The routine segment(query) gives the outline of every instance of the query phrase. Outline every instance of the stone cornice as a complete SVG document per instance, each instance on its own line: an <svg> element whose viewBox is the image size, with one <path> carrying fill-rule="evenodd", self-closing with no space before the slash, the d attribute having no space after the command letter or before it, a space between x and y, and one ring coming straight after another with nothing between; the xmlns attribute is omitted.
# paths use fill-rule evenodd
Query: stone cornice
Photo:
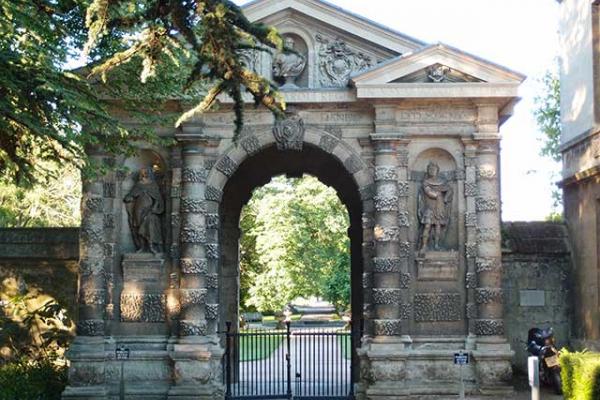
<svg viewBox="0 0 600 400"><path fill-rule="evenodd" d="M499 103L507 104L518 95L518 91L519 83L387 83L385 84L356 84L356 97L359 99L382 98L432 98L443 99L470 98L485 98L502 100Z"/></svg>
<svg viewBox="0 0 600 400"><path fill-rule="evenodd" d="M557 183L559 187L563 188L592 178L600 175L600 165L597 165L580 172L578 172L568 177Z"/></svg>

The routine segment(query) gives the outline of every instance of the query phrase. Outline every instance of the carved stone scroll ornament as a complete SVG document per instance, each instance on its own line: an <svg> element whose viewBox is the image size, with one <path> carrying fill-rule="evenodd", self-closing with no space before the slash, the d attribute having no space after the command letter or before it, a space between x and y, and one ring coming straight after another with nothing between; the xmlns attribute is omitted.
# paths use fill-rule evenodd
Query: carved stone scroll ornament
<svg viewBox="0 0 600 400"><path fill-rule="evenodd" d="M320 34L316 34L316 41L320 44L318 52L319 57L318 64L320 74L319 79L321 85L325 87L342 87L347 85L350 76L354 73L362 71L373 66L374 62L371 57L361 52L350 48L345 41L340 38L333 39L329 39Z"/></svg>
<svg viewBox="0 0 600 400"><path fill-rule="evenodd" d="M273 59L272 69L274 78L284 82L280 89L293 89L298 88L295 82L298 77L302 74L306 65L306 57L303 55L298 53L294 50L295 42L292 37L286 36L284 40L285 48L293 51L286 51L278 52Z"/></svg>
<svg viewBox="0 0 600 400"><path fill-rule="evenodd" d="M287 113L285 118L280 118L276 119L273 129L273 133L277 146L278 150L289 150L302 151L305 129L303 120L298 115L291 113Z"/></svg>
<svg viewBox="0 0 600 400"><path fill-rule="evenodd" d="M427 171L426 176L418 193L418 216L420 224L420 253L424 254L430 245L433 244L433 250L440 250L443 245L447 227L450 221L453 192L452 188L440 174L439 166L434 162L430 162L427 167ZM431 243L429 238L433 239Z"/></svg>
<svg viewBox="0 0 600 400"><path fill-rule="evenodd" d="M139 172L137 181L129 193L125 196L123 200L126 204L129 225L133 239L137 252L151 252L155 254L163 251L163 244L161 216L165 210L165 205L153 172L151 168L142 168Z"/></svg>

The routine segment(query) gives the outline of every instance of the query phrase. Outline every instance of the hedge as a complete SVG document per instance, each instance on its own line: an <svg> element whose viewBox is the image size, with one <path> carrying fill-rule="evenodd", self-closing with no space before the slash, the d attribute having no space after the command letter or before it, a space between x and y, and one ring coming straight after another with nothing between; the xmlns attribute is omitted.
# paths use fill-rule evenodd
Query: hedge
<svg viewBox="0 0 600 400"><path fill-rule="evenodd" d="M67 378L67 368L64 366L58 366L49 361L42 361L30 362L20 361L8 363L0 366L0 400L59 400L62 392L66 386Z"/></svg>
<svg viewBox="0 0 600 400"><path fill-rule="evenodd" d="M596 400L600 399L600 353L585 352L569 352L565 349L562 349L560 357L561 371L561 375L563 386L563 392L565 399L572 400Z"/></svg>

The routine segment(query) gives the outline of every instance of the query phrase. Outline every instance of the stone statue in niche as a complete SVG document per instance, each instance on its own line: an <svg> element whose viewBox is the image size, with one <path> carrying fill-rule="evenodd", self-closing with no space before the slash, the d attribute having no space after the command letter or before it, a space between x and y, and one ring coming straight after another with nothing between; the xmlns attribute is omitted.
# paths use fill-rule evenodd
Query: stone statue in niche
<svg viewBox="0 0 600 400"><path fill-rule="evenodd" d="M298 87L295 83L296 79L301 75L306 65L306 57L296 52L287 51L283 51L276 54L273 60L272 68L274 77L285 82L279 89L293 89ZM287 35L284 40L285 47L288 49L294 50L295 42L293 38Z"/></svg>
<svg viewBox="0 0 600 400"><path fill-rule="evenodd" d="M450 218L453 195L452 187L448 184L446 180L439 175L440 169L438 165L434 162L430 162L427 166L426 176L418 193L418 216L420 224L420 248L419 253L423 255L432 244L433 250L441 250Z"/></svg>
<svg viewBox="0 0 600 400"><path fill-rule="evenodd" d="M142 168L139 172L137 181L131 190L124 198L128 215L128 220L133 240L138 253L149 252L156 254L162 252L163 242L161 216L165 210L165 205L153 172L152 168Z"/></svg>

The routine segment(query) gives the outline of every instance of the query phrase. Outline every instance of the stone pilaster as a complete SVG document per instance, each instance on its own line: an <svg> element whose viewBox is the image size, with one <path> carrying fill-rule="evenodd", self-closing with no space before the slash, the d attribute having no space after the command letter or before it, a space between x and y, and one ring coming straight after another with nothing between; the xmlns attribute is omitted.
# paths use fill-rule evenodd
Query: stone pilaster
<svg viewBox="0 0 600 400"><path fill-rule="evenodd" d="M373 260L372 300L375 315L374 326L374 336L379 337L399 336L401 332L402 320L406 318L406 306L403 302L401 275L407 268L408 242L401 240L406 237L399 225L399 214L400 196L405 196L405 182L399 182L398 175L398 141L378 135L372 135L375 149L375 185L374 208L374 228L375 256Z"/></svg>
<svg viewBox="0 0 600 400"><path fill-rule="evenodd" d="M477 318L473 319L471 326L477 336L476 349L473 353L476 367L478 383L481 392L485 394L506 394L513 391L510 383L512 376L511 360L514 354L505 338L503 310L501 243L499 152L498 108L491 104L479 104L478 109L478 133L474 135L477 143L476 156L476 188L475 207L477 218L477 238L475 267L477 286L473 293L478 312Z"/></svg>
<svg viewBox="0 0 600 400"><path fill-rule="evenodd" d="M475 333L480 336L504 336L503 309L501 287L502 274L501 267L500 209L500 199L498 175L498 158L499 142L495 140L487 140L479 143L477 154L477 195L475 199L475 206L477 214L477 255L476 259L477 287L475 291L475 300L478 306L478 317L474 325Z"/></svg>
<svg viewBox="0 0 600 400"><path fill-rule="evenodd" d="M105 399L108 393L105 383L105 355L104 351L107 296L105 261L106 260L105 211L108 207L105 203L105 185L102 177L99 176L84 180L82 194L82 220L80 232L80 253L79 268L77 336L71 346L67 355L70 361L69 374L69 384L62 395L64 399L76 398ZM96 151L90 154L93 163L100 164L104 161L102 153ZM112 276L112 271L107 272Z"/></svg>
<svg viewBox="0 0 600 400"><path fill-rule="evenodd" d="M179 337L171 353L174 364L175 385L169 390L169 399L186 398L211 399L219 396L222 391L222 384L220 380L220 360L222 352L216 333L216 324L215 311L213 306L216 302L216 288L209 289L210 276L209 263L219 251L215 247L216 235L211 235L209 244L209 230L210 218L207 208L206 182L211 166L212 154L218 141L202 140L182 140L181 186L179 208L180 223L179 232L179 317Z"/></svg>
<svg viewBox="0 0 600 400"><path fill-rule="evenodd" d="M465 213L464 217L465 225L465 257L466 263L465 286L467 294L466 313L468 324L468 330L470 334L474 334L475 330L475 324L478 314L478 306L476 302L475 293L477 286L476 261L477 257L477 227L478 223L477 219L476 200L478 194L477 177L477 157L476 152L477 146L475 142L470 140L464 140L465 149L464 154L465 179L463 190L465 201Z"/></svg>

